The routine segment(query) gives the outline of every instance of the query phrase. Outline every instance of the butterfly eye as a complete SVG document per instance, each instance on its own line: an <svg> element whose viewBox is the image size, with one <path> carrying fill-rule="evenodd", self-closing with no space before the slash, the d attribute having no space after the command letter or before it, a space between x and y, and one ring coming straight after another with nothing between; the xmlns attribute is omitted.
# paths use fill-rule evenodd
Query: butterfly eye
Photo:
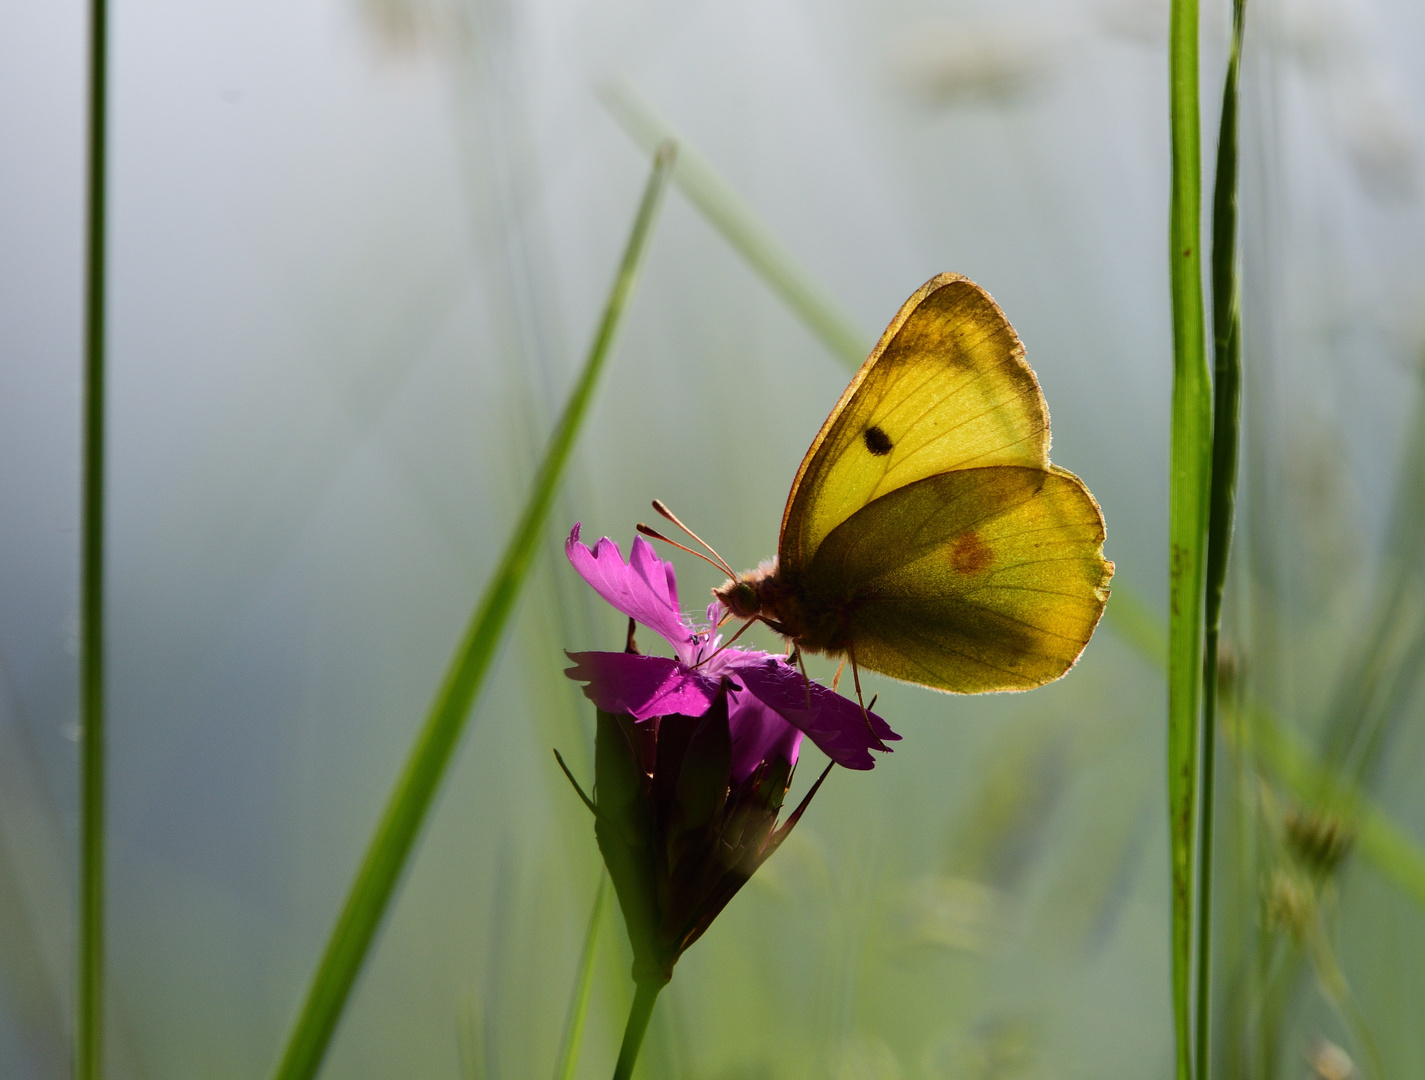
<svg viewBox="0 0 1425 1080"><path fill-rule="evenodd" d="M752 583L738 578L713 591L716 597L734 617L747 618L758 614L761 606L757 589Z"/></svg>
<svg viewBox="0 0 1425 1080"><path fill-rule="evenodd" d="M863 432L863 439L868 450L875 456L884 456L890 453L893 445L890 439L880 427L872 425Z"/></svg>
<svg viewBox="0 0 1425 1080"><path fill-rule="evenodd" d="M749 613L755 613L760 607L759 598L757 590L751 583L742 580L737 587L737 600L742 611Z"/></svg>

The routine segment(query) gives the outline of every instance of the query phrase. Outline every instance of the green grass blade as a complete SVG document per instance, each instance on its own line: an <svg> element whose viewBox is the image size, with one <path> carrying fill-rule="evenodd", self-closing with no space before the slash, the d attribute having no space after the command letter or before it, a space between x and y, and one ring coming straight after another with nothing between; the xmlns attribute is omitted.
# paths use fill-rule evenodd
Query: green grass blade
<svg viewBox="0 0 1425 1080"><path fill-rule="evenodd" d="M573 1080L576 1073L591 994L599 931L608 893L608 875L601 873L580 959L570 1011L554 1076L555 1080Z"/></svg>
<svg viewBox="0 0 1425 1080"><path fill-rule="evenodd" d="M1213 854L1218 661L1222 606L1234 519L1240 420L1241 356L1240 291L1237 270L1238 86L1246 0L1234 0L1232 36L1222 98L1213 204L1212 289L1214 352L1212 445L1204 604L1204 649L1202 682L1201 793L1199 816L1195 1057L1200 1078L1208 1075L1210 1066Z"/></svg>
<svg viewBox="0 0 1425 1080"><path fill-rule="evenodd" d="M649 150L672 138L680 148L673 181L705 217L748 262L833 354L855 370L869 354L870 343L853 321L845 315L823 287L757 217L747 204L696 150L625 81L605 85L600 92L605 105L635 141Z"/></svg>
<svg viewBox="0 0 1425 1080"><path fill-rule="evenodd" d="M1112 628L1114 632L1160 673L1166 673L1168 662L1168 637L1160 617L1125 580L1121 572L1115 576L1109 601L1105 609L1104 623Z"/></svg>
<svg viewBox="0 0 1425 1080"><path fill-rule="evenodd" d="M465 723L535 553L538 538L622 316L634 288L646 244L675 154L671 143L658 152L605 310L583 369L548 444L524 510L449 667L376 830L322 958L275 1075L278 1080L308 1080L316 1074Z"/></svg>
<svg viewBox="0 0 1425 1080"><path fill-rule="evenodd" d="M81 1080L97 1080L103 1073L105 946L104 940L105 854L104 574L106 237L108 0L90 0L89 126L88 144L83 451L80 692L81 720L79 977L76 1032L76 1076Z"/></svg>
<svg viewBox="0 0 1425 1080"><path fill-rule="evenodd" d="M1198 14L1196 0L1172 0L1169 45L1171 147L1170 260L1174 350L1170 480L1170 597L1168 702L1168 789L1171 847L1172 907L1172 997L1176 1043L1175 1074L1178 1080L1192 1077L1190 1017L1195 821L1200 759L1198 714L1202 667L1202 610L1211 447L1211 389L1205 349L1200 240L1201 195L1198 60Z"/></svg>

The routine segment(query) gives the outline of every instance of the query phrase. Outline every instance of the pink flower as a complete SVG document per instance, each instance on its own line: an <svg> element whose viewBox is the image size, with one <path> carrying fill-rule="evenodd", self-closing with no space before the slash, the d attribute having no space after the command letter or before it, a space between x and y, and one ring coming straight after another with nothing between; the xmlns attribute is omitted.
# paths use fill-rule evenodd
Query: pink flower
<svg viewBox="0 0 1425 1080"><path fill-rule="evenodd" d="M604 537L591 549L579 541L580 526L576 523L566 544L566 553L576 571L613 607L664 637L674 649L675 659L627 652L568 653L576 665L565 674L584 683L585 695L607 714L626 714L638 721L674 714L695 717L705 714L726 686L732 748L731 783L740 784L763 762L778 758L795 765L803 733L836 763L851 769L872 769L871 749L889 751L884 741L900 739L880 717L804 676L778 655L736 648L719 649L721 637L693 625L680 611L673 565L660 559L644 539L636 537L626 564L616 543ZM724 611L716 601L707 611L708 623L715 628Z"/></svg>

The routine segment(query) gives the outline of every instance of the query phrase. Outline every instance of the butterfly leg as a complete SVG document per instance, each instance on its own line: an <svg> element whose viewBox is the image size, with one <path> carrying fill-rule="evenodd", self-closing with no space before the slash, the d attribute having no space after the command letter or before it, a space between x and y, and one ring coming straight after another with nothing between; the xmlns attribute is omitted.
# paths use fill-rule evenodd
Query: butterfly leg
<svg viewBox="0 0 1425 1080"><path fill-rule="evenodd" d="M799 667L803 676L806 695L806 706L809 711L811 708L811 695L810 690L811 682L805 666L802 654L799 648L794 646L789 657L789 664L794 660L795 664Z"/></svg>
<svg viewBox="0 0 1425 1080"><path fill-rule="evenodd" d="M856 692L866 726L876 738L878 743L884 746L871 723L868 710L863 697L859 677L859 672L854 653L854 647L848 643L847 651L849 661L851 665Z"/></svg>
<svg viewBox="0 0 1425 1080"><path fill-rule="evenodd" d="M866 700L861 695L861 668L856 667L856 649L848 644L846 648L846 660L851 661L851 677L856 683L856 700L861 707L861 717L866 723L866 731L870 732L880 749L889 749L876 732L875 726L871 724L871 710L866 709ZM871 708L875 708L877 698L882 696L877 693L871 700Z"/></svg>
<svg viewBox="0 0 1425 1080"><path fill-rule="evenodd" d="M847 659L843 658L834 675L831 689L836 692L839 684L839 680L843 674Z"/></svg>

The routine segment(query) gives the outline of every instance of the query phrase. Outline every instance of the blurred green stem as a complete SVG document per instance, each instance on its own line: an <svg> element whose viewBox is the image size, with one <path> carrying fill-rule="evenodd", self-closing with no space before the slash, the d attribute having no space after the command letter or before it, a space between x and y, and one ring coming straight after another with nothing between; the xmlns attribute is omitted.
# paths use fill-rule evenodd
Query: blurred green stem
<svg viewBox="0 0 1425 1080"><path fill-rule="evenodd" d="M1323 918L1318 912L1306 929L1305 942L1322 992L1330 1002L1367 1062L1364 1080L1385 1080L1385 1074L1377 1045L1364 1015L1355 1001L1331 944Z"/></svg>
<svg viewBox="0 0 1425 1080"><path fill-rule="evenodd" d="M76 1074L79 1080L97 1080L103 1073L105 946L104 939L105 853L104 578L106 234L108 0L91 0L88 143L83 452L80 690L81 694L80 889Z"/></svg>
<svg viewBox="0 0 1425 1080"><path fill-rule="evenodd" d="M495 652L535 552L540 532L625 308L634 289L649 233L676 153L670 143L659 149L610 295L583 370L550 439L522 515L451 662L377 828L311 984L301 1013L291 1033L275 1076L279 1080L308 1080L316 1074L387 907Z"/></svg>
<svg viewBox="0 0 1425 1080"><path fill-rule="evenodd" d="M634 1000L631 1008L614 1074L613 1080L628 1080L632 1075L657 996L665 984L650 981L637 984Z"/></svg>
<svg viewBox="0 0 1425 1080"><path fill-rule="evenodd" d="M1240 293L1237 264L1238 87L1245 0L1234 0L1232 36L1222 98L1213 205L1212 285L1214 352L1212 448L1205 576L1204 639L1202 686L1201 785L1198 879L1195 1059L1199 1076L1205 1080L1210 1071L1212 915L1215 760L1217 737L1218 658L1223 597L1233 528L1239 441L1241 367Z"/></svg>
<svg viewBox="0 0 1425 1080"><path fill-rule="evenodd" d="M555 1080L573 1080L577 1068L590 999L598 940L598 935L608 891L608 876L601 871L582 951L567 1023L559 1060L554 1073Z"/></svg>
<svg viewBox="0 0 1425 1080"><path fill-rule="evenodd" d="M1308 806L1326 805L1355 827L1357 847L1389 878L1425 911L1425 853L1370 797L1347 778L1340 778L1334 769L1318 763L1302 739L1278 724L1264 709L1249 702L1242 706L1246 715L1245 732L1251 743L1240 750L1255 754L1283 784Z"/></svg>
<svg viewBox="0 0 1425 1080"><path fill-rule="evenodd" d="M1243 744L1235 748L1238 753L1255 755L1281 783L1306 805L1329 805L1355 826L1358 850L1425 911L1425 851L1348 778L1340 778L1334 770L1319 763L1301 739L1280 725L1266 708L1248 700L1240 705ZM1127 584L1116 580L1112 598L1106 610L1105 622L1153 666L1161 670L1166 662L1161 630L1146 606Z"/></svg>
<svg viewBox="0 0 1425 1080"><path fill-rule="evenodd" d="M600 94L607 107L634 140L648 150L668 139L677 139L680 151L673 181L706 218L837 357L856 369L868 356L869 346L864 335L817 281L759 219L723 178L624 80L604 85Z"/></svg>

